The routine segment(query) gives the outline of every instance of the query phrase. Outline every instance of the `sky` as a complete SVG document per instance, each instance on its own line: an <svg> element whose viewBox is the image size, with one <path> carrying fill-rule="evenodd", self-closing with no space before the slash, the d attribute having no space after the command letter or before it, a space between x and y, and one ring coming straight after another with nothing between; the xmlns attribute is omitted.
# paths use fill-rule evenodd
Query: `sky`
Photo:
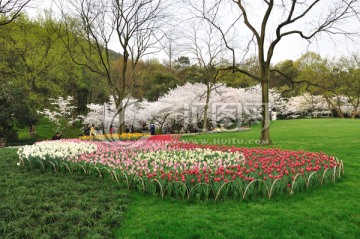
<svg viewBox="0 0 360 239"><path fill-rule="evenodd" d="M308 51L312 51L318 53L323 57L330 58L337 57L348 56L355 53L360 53L360 38L354 41L347 39L342 36L334 36L331 38L325 35L320 37L315 41L310 44L299 37L295 36L286 37L282 39L276 47L272 60L272 63L276 63L285 60L295 60ZM31 17L35 17L39 13L41 13L43 9L50 9L53 0L33 0L31 4L31 8L27 8L26 10ZM350 22L346 22L346 26L350 29L358 28L360 32L360 23L357 19ZM167 59L166 55L162 52L152 55L148 55L147 58L157 58L161 61ZM112 50L119 52L116 48L116 44L113 44Z"/></svg>
<svg viewBox="0 0 360 239"><path fill-rule="evenodd" d="M355 52L359 52L360 40L356 42L350 40L343 37L338 37L331 40L327 35L318 40L311 43L298 38L299 37L293 37L283 38L277 47L274 54L273 62L277 62L289 59L294 60L299 58L308 51L312 51L319 54L325 58L338 58L344 56L349 56Z"/></svg>

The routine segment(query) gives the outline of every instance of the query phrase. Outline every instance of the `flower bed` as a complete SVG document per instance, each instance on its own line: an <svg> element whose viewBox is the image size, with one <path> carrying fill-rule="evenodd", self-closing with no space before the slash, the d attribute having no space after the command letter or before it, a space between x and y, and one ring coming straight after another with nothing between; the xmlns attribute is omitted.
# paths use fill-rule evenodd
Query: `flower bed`
<svg viewBox="0 0 360 239"><path fill-rule="evenodd" d="M65 141L44 141L37 143L33 145L27 145L19 148L18 152L19 158L28 160L32 158L38 158L43 160L47 159L58 158L64 159L76 155L81 155L96 152L97 148L96 144L85 142L81 142L77 140L67 140Z"/></svg>
<svg viewBox="0 0 360 239"><path fill-rule="evenodd" d="M172 141L174 140L174 136L169 134L164 134L166 135L153 135L148 138L148 141Z"/></svg>
<svg viewBox="0 0 360 239"><path fill-rule="evenodd" d="M145 137L149 136L149 134L139 133L124 133L120 134L104 134L93 136L80 136L80 139L83 140L102 141L118 141L137 140L143 137Z"/></svg>
<svg viewBox="0 0 360 239"><path fill-rule="evenodd" d="M214 145L200 145L181 142L168 136L153 136L146 140L140 140L133 142L101 142L94 141L85 145L80 141L56 141L57 146L55 152L64 147L64 151L69 152L69 148L83 148L89 147L89 151L73 150L77 153L67 153L61 154L53 153L53 148L43 146L46 142L19 149L20 164L29 167L39 167L72 172L77 170L86 173L95 173L102 177L108 177L129 188L164 197L170 197L190 199L195 198L216 200L230 198L249 199L263 197L271 197L275 194L290 194L320 185L326 182L333 182L343 174L343 163L335 158L321 153L272 149L254 149L230 147ZM37 154L38 150L43 153Z"/></svg>

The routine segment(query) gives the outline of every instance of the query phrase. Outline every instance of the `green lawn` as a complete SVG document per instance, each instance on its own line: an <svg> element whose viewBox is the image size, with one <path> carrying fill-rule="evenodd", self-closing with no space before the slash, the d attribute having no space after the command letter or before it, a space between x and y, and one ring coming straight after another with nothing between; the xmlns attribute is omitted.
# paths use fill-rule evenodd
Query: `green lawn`
<svg viewBox="0 0 360 239"><path fill-rule="evenodd" d="M293 120L271 122L272 147L287 149L299 149L311 151L321 151L335 156L344 161L345 165L345 175L338 183L291 196L280 196L270 199L265 199L253 202L245 202L230 201L218 203L206 202L189 203L172 200L163 200L135 193L131 194L132 202L127 213L125 222L117 232L118 238L293 238L359 238L360 228L360 159L359 155L360 135L360 121L354 120L327 119ZM259 138L260 131L257 126L249 131L245 132L198 135L193 137L186 137L187 140L212 143L240 142L235 146L246 147L255 147L254 141Z"/></svg>
<svg viewBox="0 0 360 239"><path fill-rule="evenodd" d="M73 208L78 210L82 207L78 201L87 201L96 196L78 190L86 185L94 187L92 191L105 195L117 192L121 200L117 202L112 195L105 209L101 201L88 202L86 211L91 211L101 206L103 211L119 217L120 226L112 225L117 238L337 238L358 238L360 230L360 162L359 152L360 138L360 120L322 119L307 120L298 120L276 121L271 124L272 147L287 149L299 149L311 151L322 151L343 160L345 165L345 176L335 184L328 184L321 188L316 188L290 196L280 196L248 202L239 201L211 202L191 202L168 199L162 199L135 192L128 192L131 201L125 214L121 213L126 195L106 181L85 175L75 175L46 173L42 174L37 171L27 171L16 167L16 151L12 149L0 149L0 166L2 170L0 177L1 194L0 221L0 239L16 228L18 233L23 229L29 233L33 230L49 232L53 226L59 234L59 228L70 219L62 219L64 212L53 219L50 214L46 218L43 203L50 204L53 211L62 212L69 209L58 208L63 204L59 199L55 204L51 201L63 197L68 193L55 193L76 191L71 197L75 200ZM257 126L245 132L207 134L187 137L186 140L211 143L227 143L242 147L258 147L254 142L259 138L260 131ZM111 224L94 220L94 225L86 229L88 238L92 238L90 231L94 229L94 238L101 238L100 234ZM27 212L28 208L33 208L32 215L39 211L44 215L41 220L34 222ZM77 228L81 228L82 223L86 222L91 215L84 212L82 218L77 220ZM46 225L49 217L57 222ZM50 193L41 191L50 188ZM17 219L9 222L15 215ZM47 238L56 238L48 234ZM66 190L62 188L70 184ZM11 236L7 238L22 238ZM42 193L34 195L38 191Z"/></svg>
<svg viewBox="0 0 360 239"><path fill-rule="evenodd" d="M17 160L16 153L16 149L0 149L0 156L0 238L15 239L25 238L32 239L47 238L58 239L71 238L75 239L82 238L114 238L114 229L121 225L123 221L124 212L127 208L129 201L126 191L119 189L113 181L103 180L93 175L71 174L48 172L42 173L38 170L29 171L23 168L16 167Z"/></svg>
<svg viewBox="0 0 360 239"><path fill-rule="evenodd" d="M55 135L56 131L56 125L48 120L48 119L44 117L39 120L39 121L36 127L36 139L37 140L49 140ZM7 145L12 146L12 145L16 145L29 144L29 142L34 141L35 139L30 139L29 128L30 127L26 127L22 128L17 128L18 132L18 138L20 138L16 141L8 141ZM82 131L79 126L70 126L65 132L61 132L63 138L77 138L84 133Z"/></svg>

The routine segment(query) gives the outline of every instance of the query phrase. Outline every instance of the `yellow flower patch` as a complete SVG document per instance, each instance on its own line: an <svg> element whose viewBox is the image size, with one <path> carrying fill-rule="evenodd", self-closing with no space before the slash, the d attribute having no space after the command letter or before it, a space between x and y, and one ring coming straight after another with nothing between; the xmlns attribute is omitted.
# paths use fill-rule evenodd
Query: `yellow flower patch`
<svg viewBox="0 0 360 239"><path fill-rule="evenodd" d="M118 140L122 141L127 140L136 140L143 137L148 136L150 135L146 133L123 133L121 134L104 134L93 136L80 136L80 139L83 140L97 140L101 141L104 140L112 140L110 141Z"/></svg>

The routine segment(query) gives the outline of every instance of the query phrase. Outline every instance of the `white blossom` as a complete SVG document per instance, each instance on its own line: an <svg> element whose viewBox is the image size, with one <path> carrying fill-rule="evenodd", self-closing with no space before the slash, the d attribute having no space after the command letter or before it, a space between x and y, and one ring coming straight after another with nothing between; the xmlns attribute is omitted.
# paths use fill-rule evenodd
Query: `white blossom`
<svg viewBox="0 0 360 239"><path fill-rule="evenodd" d="M60 131L65 129L67 126L71 126L75 122L79 120L78 118L73 117L73 113L77 106L73 106L73 97L67 95L66 99L62 97L59 97L55 99L51 98L49 100L51 101L51 105L53 105L53 109L46 109L46 108L42 111L38 111L38 113L43 115L56 125L56 131Z"/></svg>

